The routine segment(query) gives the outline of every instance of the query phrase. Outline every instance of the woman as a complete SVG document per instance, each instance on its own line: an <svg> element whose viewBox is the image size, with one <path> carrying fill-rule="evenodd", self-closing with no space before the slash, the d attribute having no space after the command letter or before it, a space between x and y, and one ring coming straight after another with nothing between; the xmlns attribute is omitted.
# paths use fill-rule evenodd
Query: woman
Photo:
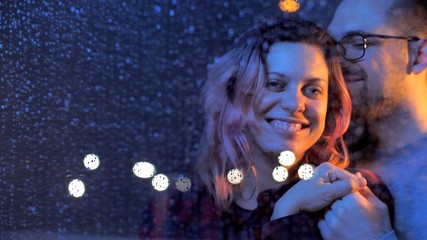
<svg viewBox="0 0 427 240"><path fill-rule="evenodd" d="M206 114L206 124L198 170L208 193L214 197L216 208L208 205L212 203L199 189L197 196L188 195L174 200L169 208L176 212L166 218L175 226L172 235L152 234L160 228L152 230L151 236L168 236L177 238L240 239L276 238L281 239L321 238L316 227L316 215L335 200L366 186L366 180L358 173L354 175L342 169L348 166L348 156L342 137L350 122L351 102L341 72L333 39L323 30L308 22L293 20L281 20L255 29L242 36L234 47L209 68L206 82L202 92L203 104ZM313 177L308 180L300 180L296 172L307 162L317 167ZM279 155L286 150L295 154L295 162L283 168L278 160ZM289 174L288 178L278 181L272 177L276 174ZM226 177L234 172L243 174L231 179ZM187 204L186 197L193 198L195 202ZM186 210L191 216L183 214Z"/></svg>

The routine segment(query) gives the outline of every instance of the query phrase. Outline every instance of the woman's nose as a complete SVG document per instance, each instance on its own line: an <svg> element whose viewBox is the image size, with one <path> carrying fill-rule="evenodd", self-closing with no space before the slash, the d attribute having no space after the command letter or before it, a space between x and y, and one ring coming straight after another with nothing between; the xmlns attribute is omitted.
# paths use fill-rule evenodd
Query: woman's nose
<svg viewBox="0 0 427 240"><path fill-rule="evenodd" d="M285 91L282 97L281 102L281 107L286 110L292 112L304 112L305 110L305 98L303 94L299 91L291 91L288 89L289 91Z"/></svg>

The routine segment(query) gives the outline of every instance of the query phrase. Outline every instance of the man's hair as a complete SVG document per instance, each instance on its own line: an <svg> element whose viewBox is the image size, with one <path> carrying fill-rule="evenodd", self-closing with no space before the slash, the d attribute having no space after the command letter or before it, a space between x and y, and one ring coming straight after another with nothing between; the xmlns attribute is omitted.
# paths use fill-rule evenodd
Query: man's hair
<svg viewBox="0 0 427 240"><path fill-rule="evenodd" d="M233 199L233 193L239 186L232 187L226 177L228 170L235 168L242 169L245 176L251 171L252 154L247 133L248 123L257 126L260 122L260 117L255 114L261 100L259 96L267 81L266 57L272 44L276 42L293 42L302 43L318 47L322 50L329 70L328 105L325 130L321 139L310 149L306 152L306 156L311 163L318 164L327 161L335 165L343 167L348 166L348 156L342 135L347 129L349 123L351 110L351 102L340 70L339 57L332 37L324 30L312 23L296 20L284 19L267 23L246 33L235 43L234 47L217 61L209 67L206 81L202 91L203 106L206 114L204 135L202 141L198 170L202 179L215 199L217 206L221 209L228 210Z"/></svg>
<svg viewBox="0 0 427 240"><path fill-rule="evenodd" d="M427 36L427 0L394 0L394 3L390 6L387 17L392 26L394 26L401 30L403 34L410 36L417 36L421 38Z"/></svg>

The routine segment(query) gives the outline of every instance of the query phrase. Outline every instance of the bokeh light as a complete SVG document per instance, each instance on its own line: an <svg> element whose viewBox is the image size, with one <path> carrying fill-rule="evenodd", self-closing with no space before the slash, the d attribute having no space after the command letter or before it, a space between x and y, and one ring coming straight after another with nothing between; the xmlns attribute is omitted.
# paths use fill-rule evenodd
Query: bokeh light
<svg viewBox="0 0 427 240"><path fill-rule="evenodd" d="M154 189L158 191L162 191L166 190L169 186L169 179L166 175L162 174L158 174L154 176L152 180L152 185Z"/></svg>
<svg viewBox="0 0 427 240"><path fill-rule="evenodd" d="M313 175L314 174L315 166L311 164L306 163L306 164L301 165L298 170L298 175L300 179L306 180L310 179Z"/></svg>
<svg viewBox="0 0 427 240"><path fill-rule="evenodd" d="M87 154L84 158L83 162L85 167L90 170L94 170L98 168L100 164L100 160L98 156L94 154Z"/></svg>
<svg viewBox="0 0 427 240"><path fill-rule="evenodd" d="M279 163L283 166L290 166L294 164L296 159L295 154L291 151L287 150L282 152L281 152L278 158L279 159Z"/></svg>
<svg viewBox="0 0 427 240"><path fill-rule="evenodd" d="M182 192L186 192L190 190L192 185L191 180L187 177L183 176L179 176L175 182L175 185L178 190Z"/></svg>
<svg viewBox="0 0 427 240"><path fill-rule="evenodd" d="M154 165L148 162L136 162L133 167L133 171L136 176L140 178L149 178L153 177L156 172L156 169Z"/></svg>
<svg viewBox="0 0 427 240"><path fill-rule="evenodd" d="M278 182L285 182L288 177L288 171L285 167L281 166L278 166L274 168L272 175L274 180Z"/></svg>
<svg viewBox="0 0 427 240"><path fill-rule="evenodd" d="M242 170L238 169L231 169L227 174L227 178L230 183L234 185L241 183L243 179L243 174Z"/></svg>
<svg viewBox="0 0 427 240"><path fill-rule="evenodd" d="M298 0L280 0L279 4L279 8L284 12L294 12L298 11L299 7L299 3Z"/></svg>
<svg viewBox="0 0 427 240"><path fill-rule="evenodd" d="M84 182L78 179L75 179L71 181L68 186L68 190L70 195L76 198L79 198L83 196L85 192L85 187Z"/></svg>

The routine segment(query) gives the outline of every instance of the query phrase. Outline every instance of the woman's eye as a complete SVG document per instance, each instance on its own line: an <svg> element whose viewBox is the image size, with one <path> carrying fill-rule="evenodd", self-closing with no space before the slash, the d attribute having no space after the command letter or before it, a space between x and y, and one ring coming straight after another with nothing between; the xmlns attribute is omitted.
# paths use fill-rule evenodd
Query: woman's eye
<svg viewBox="0 0 427 240"><path fill-rule="evenodd" d="M285 89L286 85L283 81L277 80L269 80L266 85L266 88L273 91L283 91Z"/></svg>
<svg viewBox="0 0 427 240"><path fill-rule="evenodd" d="M305 94L310 97L318 97L322 96L323 92L323 89L321 87L317 86L309 86L304 89Z"/></svg>

